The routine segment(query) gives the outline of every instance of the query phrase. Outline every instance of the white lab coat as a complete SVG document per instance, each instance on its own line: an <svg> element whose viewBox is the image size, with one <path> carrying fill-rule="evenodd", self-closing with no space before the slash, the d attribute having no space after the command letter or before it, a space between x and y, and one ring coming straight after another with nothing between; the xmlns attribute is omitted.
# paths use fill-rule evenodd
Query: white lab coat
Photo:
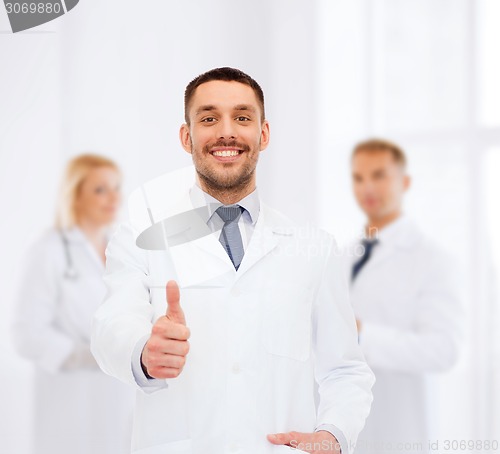
<svg viewBox="0 0 500 454"><path fill-rule="evenodd" d="M236 271L216 236L211 235L165 250L142 250L135 245L136 237L150 221L163 219L172 193L155 183L131 198L131 223L123 224L108 245L106 279L110 294L95 315L93 325L92 350L102 370L138 388L133 433L133 452L137 454L221 454L225 453L264 454L292 452L289 447L273 445L266 440L266 434L290 431L312 432L320 423L330 423L340 429L347 440L354 442L370 407L373 376L366 364L357 343L354 319L348 298L347 283L342 277L340 260L333 252L334 242L330 236L317 230L298 232L289 220L261 203L261 211L240 268ZM149 337L152 325L166 310L165 283L175 278L180 286L181 302L191 334L190 349L184 369L177 379L160 380L157 388L140 387L134 378L131 366L136 345ZM187 188L176 187L176 213L193 209ZM319 381L320 409L314 407L314 377Z"/></svg>
<svg viewBox="0 0 500 454"><path fill-rule="evenodd" d="M411 219L402 216L379 232L379 243L373 248L371 257L361 270L351 286L351 299L355 314L362 322L360 343L368 363L375 374L377 381L373 389L374 401L366 425L359 438L356 453L418 453L427 452L428 441L436 428L431 426L432 401L436 384L436 373L450 369L458 359L463 332L464 318L460 292L460 278L453 260L422 233ZM350 266L359 258L350 253ZM423 442L423 450L417 444Z"/></svg>
<svg viewBox="0 0 500 454"><path fill-rule="evenodd" d="M130 445L134 395L123 383L102 373L90 354L90 330L92 315L104 298L105 286L102 280L104 266L97 253L77 227L66 231L71 258L78 275L73 281L64 277L68 267L62 240L58 232L54 229L48 232L34 244L27 254L20 284L13 333L15 344L20 354L35 363L34 386L34 417L33 452L39 454L124 454L130 452ZM73 354L72 370L63 370L63 364Z"/></svg>

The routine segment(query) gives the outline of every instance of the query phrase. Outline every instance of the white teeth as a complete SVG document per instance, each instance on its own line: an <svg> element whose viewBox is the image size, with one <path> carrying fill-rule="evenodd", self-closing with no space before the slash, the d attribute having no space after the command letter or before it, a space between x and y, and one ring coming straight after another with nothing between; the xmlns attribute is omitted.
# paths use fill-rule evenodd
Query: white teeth
<svg viewBox="0 0 500 454"><path fill-rule="evenodd" d="M218 151L214 151L213 154L214 156L225 157L235 156L239 154L240 153L236 150L220 150Z"/></svg>

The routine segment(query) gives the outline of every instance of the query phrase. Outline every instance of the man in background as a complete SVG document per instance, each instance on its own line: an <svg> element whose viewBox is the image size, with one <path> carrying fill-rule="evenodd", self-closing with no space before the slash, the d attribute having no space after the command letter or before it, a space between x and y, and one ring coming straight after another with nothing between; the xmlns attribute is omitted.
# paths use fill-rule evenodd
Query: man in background
<svg viewBox="0 0 500 454"><path fill-rule="evenodd" d="M384 140L375 140L361 142L354 148L352 156L352 180L355 197L366 218L364 239L353 247L360 253L352 254L350 270L352 304L356 316L360 343L366 359L376 376L377 381L374 387L374 400L371 413L356 445L356 453L375 453L398 452L407 454L427 452L429 439L429 401L432 383L429 373L449 370L458 359L463 316L458 291L458 280L453 261L431 240L423 234L414 221L403 213L403 198L410 185L406 156L399 146Z"/></svg>

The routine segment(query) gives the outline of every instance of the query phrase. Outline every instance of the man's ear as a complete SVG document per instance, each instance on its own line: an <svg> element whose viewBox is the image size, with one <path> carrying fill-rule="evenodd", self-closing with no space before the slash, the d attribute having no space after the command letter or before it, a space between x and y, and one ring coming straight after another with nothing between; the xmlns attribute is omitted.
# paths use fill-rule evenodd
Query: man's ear
<svg viewBox="0 0 500 454"><path fill-rule="evenodd" d="M262 151L267 148L270 138L270 129L269 124L267 120L264 120L262 126L261 134L260 147L260 151Z"/></svg>
<svg viewBox="0 0 500 454"><path fill-rule="evenodd" d="M179 133L179 137L181 144L185 151L189 153L190 155L192 152L191 139L189 127L190 126L185 123L183 125L182 123Z"/></svg>
<svg viewBox="0 0 500 454"><path fill-rule="evenodd" d="M411 185L411 181L412 181L410 176L408 175L404 175L403 185L405 193L408 189L409 189Z"/></svg>

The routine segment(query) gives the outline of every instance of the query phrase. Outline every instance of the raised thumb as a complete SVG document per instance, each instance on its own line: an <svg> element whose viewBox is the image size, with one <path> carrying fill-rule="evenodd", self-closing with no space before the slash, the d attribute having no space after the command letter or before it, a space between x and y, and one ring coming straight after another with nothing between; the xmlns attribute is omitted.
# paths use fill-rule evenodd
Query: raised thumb
<svg viewBox="0 0 500 454"><path fill-rule="evenodd" d="M167 282L166 289L167 308L166 315L169 320L185 325L186 323L183 311L180 305L180 291L178 286L175 280L171 280Z"/></svg>

